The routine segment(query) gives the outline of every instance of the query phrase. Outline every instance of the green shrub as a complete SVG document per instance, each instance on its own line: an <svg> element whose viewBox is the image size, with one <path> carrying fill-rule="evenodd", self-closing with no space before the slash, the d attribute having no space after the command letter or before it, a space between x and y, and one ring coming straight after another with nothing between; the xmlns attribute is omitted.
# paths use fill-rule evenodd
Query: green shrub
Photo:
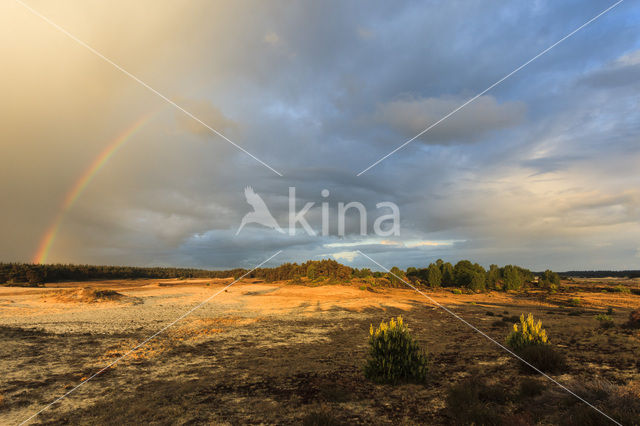
<svg viewBox="0 0 640 426"><path fill-rule="evenodd" d="M527 278L530 278L531 272L522 268L512 265L505 265L501 270L503 285L503 290L519 290L524 284Z"/></svg>
<svg viewBox="0 0 640 426"><path fill-rule="evenodd" d="M542 371L551 373L560 371L566 368L566 362L564 356L558 352L550 345L546 332L542 327L542 321L535 322L532 314L528 314L526 320L523 313L520 318L520 327L514 323L513 330L507 337L507 345L513 349L516 354L529 363ZM521 362L521 368L526 372L533 372L536 371L526 364Z"/></svg>
<svg viewBox="0 0 640 426"><path fill-rule="evenodd" d="M570 300L569 298L568 304L571 306L578 307L582 305L582 302L580 298L571 298Z"/></svg>
<svg viewBox="0 0 640 426"><path fill-rule="evenodd" d="M458 295L462 294L462 291L461 290L457 288L454 288L450 291L454 294Z"/></svg>
<svg viewBox="0 0 640 426"><path fill-rule="evenodd" d="M640 328L640 309L637 309L629 313L629 319L625 326L629 328Z"/></svg>
<svg viewBox="0 0 640 426"><path fill-rule="evenodd" d="M429 265L427 270L426 279L428 285L433 288L441 286L442 282L442 273L440 269L436 264L433 263Z"/></svg>
<svg viewBox="0 0 640 426"><path fill-rule="evenodd" d="M529 313L526 320L523 313L520 317L520 328L517 323L513 325L513 331L507 336L507 345L515 351L518 351L528 346L539 345L544 345L548 344L548 339L545 331L542 327L542 321L535 322L533 316Z"/></svg>
<svg viewBox="0 0 640 426"><path fill-rule="evenodd" d="M336 419L330 412L324 411L314 411L307 414L302 420L303 426L338 426L344 424Z"/></svg>
<svg viewBox="0 0 640 426"><path fill-rule="evenodd" d="M595 380L591 382L579 382L569 383L572 389L591 403L598 407L621 424L628 425L640 425L640 383L632 381L622 386L603 380ZM571 409L565 414L563 423L569 426L595 426L611 422L606 422L602 415L586 405L567 395L567 404L573 405Z"/></svg>
<svg viewBox="0 0 640 426"><path fill-rule="evenodd" d="M418 343L414 341L407 327L400 316L396 320L392 318L388 323L382 322L378 328L370 327L369 346L369 358L364 368L365 376L369 379L377 382L386 383L411 382L426 382L428 370L428 359L425 351L419 347Z"/></svg>
<svg viewBox="0 0 640 426"><path fill-rule="evenodd" d="M517 315L511 316L505 316L508 315L508 311L502 318L502 321L505 322L515 322L519 321L520 317L516 316Z"/></svg>
<svg viewBox="0 0 640 426"><path fill-rule="evenodd" d="M462 425L500 425L504 424L502 417L503 406L509 398L507 390L495 385L489 385L476 376L472 376L452 386L448 390L446 399L447 411L453 420L453 424Z"/></svg>
<svg viewBox="0 0 640 426"><path fill-rule="evenodd" d="M550 270L546 270L543 274L543 278L553 284L559 285L561 281L560 275Z"/></svg>
<svg viewBox="0 0 640 426"><path fill-rule="evenodd" d="M605 314L597 314L595 317L596 320L601 321L612 321L612 319L609 315Z"/></svg>
<svg viewBox="0 0 640 426"><path fill-rule="evenodd" d="M454 271L453 266L451 263L447 262L442 265L442 285L445 286L453 286L454 284Z"/></svg>
<svg viewBox="0 0 640 426"><path fill-rule="evenodd" d="M604 314L597 314L595 317L596 320L599 321L601 327L604 328L610 328L614 326L615 325L613 320L611 316Z"/></svg>
<svg viewBox="0 0 640 426"><path fill-rule="evenodd" d="M461 287L465 287L475 291L485 290L486 286L486 272L482 266L476 263L474 264L467 260L460 260L454 267L454 281L456 286Z"/></svg>
<svg viewBox="0 0 640 426"><path fill-rule="evenodd" d="M627 287L621 285L617 285L610 290L613 292L629 294L631 293L631 289Z"/></svg>
<svg viewBox="0 0 640 426"><path fill-rule="evenodd" d="M500 268L496 265L492 264L486 274L486 282L487 286L491 289L497 289L499 286L502 277L500 272Z"/></svg>
<svg viewBox="0 0 640 426"><path fill-rule="evenodd" d="M516 353L523 359L540 370L547 373L555 373L564 371L566 368L566 361L564 355L556 351L553 346L546 344L540 344L536 345L525 346ZM532 374L537 372L529 366L521 362L520 366L523 372L530 373Z"/></svg>
<svg viewBox="0 0 640 426"><path fill-rule="evenodd" d="M521 381L519 389L519 396L522 398L527 398L534 397L542 393L546 386L546 385L537 380L529 378L525 378L525 379Z"/></svg>
<svg viewBox="0 0 640 426"><path fill-rule="evenodd" d="M405 274L402 270L395 266L392 267L387 275L387 277L390 282L390 287L404 287L404 282L409 281Z"/></svg>
<svg viewBox="0 0 640 426"><path fill-rule="evenodd" d="M539 278L538 285L543 288L551 290L552 286L556 291L560 282L560 276L556 273L550 270L546 270Z"/></svg>

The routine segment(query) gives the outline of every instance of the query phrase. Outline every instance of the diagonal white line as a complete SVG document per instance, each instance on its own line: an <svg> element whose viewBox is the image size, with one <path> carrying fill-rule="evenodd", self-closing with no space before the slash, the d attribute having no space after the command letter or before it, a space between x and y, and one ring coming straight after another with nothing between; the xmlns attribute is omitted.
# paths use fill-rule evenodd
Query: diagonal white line
<svg viewBox="0 0 640 426"><path fill-rule="evenodd" d="M35 15L43 20L76 42L126 75L140 84L174 107L206 128L226 141L278 175L282 177L281 173L257 157L252 154L244 148L234 142L220 132L204 122L193 114L164 95L110 59L54 22L21 0L14 0Z"/></svg>
<svg viewBox="0 0 640 426"><path fill-rule="evenodd" d="M131 349L127 352L80 383L64 394L45 406L40 410L19 424L19 425L23 425L50 407L68 396L82 386L109 368L135 351L175 324L182 319L201 307L215 297L237 282L275 257L283 252L280 250L235 280L194 307L184 313L167 325Z"/></svg>
<svg viewBox="0 0 640 426"><path fill-rule="evenodd" d="M450 112L390 152L357 174L356 176L360 176L381 162L421 136L471 103L531 63L548 52L552 49L572 36L623 2L625 0L620 0L615 3L595 16L585 23L568 34L521 65L491 85Z"/></svg>
<svg viewBox="0 0 640 426"><path fill-rule="evenodd" d="M388 269L370 257L359 250L355 250L360 254L368 259L378 266L398 279L429 300L435 305L451 315L481 335L495 344L499 347L530 367L557 385L561 388L581 401L617 425L622 426L622 424L615 420L605 413L551 377L533 365L522 358L512 351L489 336L481 330L474 326L446 307L441 304L431 297L424 293L408 282L399 277Z"/></svg>

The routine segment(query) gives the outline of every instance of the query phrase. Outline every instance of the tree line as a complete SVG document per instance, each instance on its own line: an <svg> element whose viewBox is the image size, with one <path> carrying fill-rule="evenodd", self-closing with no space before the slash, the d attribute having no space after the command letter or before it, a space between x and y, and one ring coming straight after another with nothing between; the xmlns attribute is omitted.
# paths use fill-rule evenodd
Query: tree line
<svg viewBox="0 0 640 426"><path fill-rule="evenodd" d="M47 282L150 278L237 278L244 275L249 278L261 279L268 282L284 280L321 282L326 280L339 281L348 281L355 278L369 280L379 284L394 287L404 286L403 280L409 281L414 285L426 287L462 287L477 291L496 289L509 290L518 290L528 282L544 287L560 284L560 277L555 273L548 270L538 275L538 279L534 280L534 273L527 269L512 264L501 267L492 264L487 271L477 263L462 259L454 265L440 259L424 268L409 267L406 271L394 266L389 273L349 267L331 259L315 260L300 264L287 263L271 268L259 268L251 272L241 268L217 271L188 268L108 266L61 264L0 263L0 283L37 285Z"/></svg>
<svg viewBox="0 0 640 426"><path fill-rule="evenodd" d="M548 288L560 284L560 275L548 269L542 273L535 274L528 269L515 265L506 265L502 267L492 264L487 270L477 263L473 263L468 260L462 260L453 265L438 259L435 263L431 263L427 268L407 268L406 277L415 283L431 287L461 287L476 291L491 290L518 290L529 284L541 287Z"/></svg>
<svg viewBox="0 0 640 426"><path fill-rule="evenodd" d="M166 278L223 278L242 275L246 270L240 269L218 271L184 268L160 267L99 266L93 265L59 264L0 263L0 283L26 283L34 285L50 282L71 281L85 281L102 279L106 280L111 279Z"/></svg>
<svg viewBox="0 0 640 426"><path fill-rule="evenodd" d="M562 275L568 277L593 278L618 277L617 278L640 278L640 270L627 270L615 271L599 270L597 271L572 271L562 272L561 276Z"/></svg>

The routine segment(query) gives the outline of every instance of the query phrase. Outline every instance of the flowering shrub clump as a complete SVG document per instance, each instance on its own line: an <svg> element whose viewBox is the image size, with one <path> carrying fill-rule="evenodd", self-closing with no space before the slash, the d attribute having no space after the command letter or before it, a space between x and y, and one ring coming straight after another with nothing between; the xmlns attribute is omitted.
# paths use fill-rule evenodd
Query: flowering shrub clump
<svg viewBox="0 0 640 426"><path fill-rule="evenodd" d="M513 325L513 331L507 336L507 345L517 351L521 350L527 346L540 345L544 345L549 344L546 332L542 327L542 321L535 322L533 316L529 313L526 320L523 313L520 318L520 328L517 323Z"/></svg>
<svg viewBox="0 0 640 426"><path fill-rule="evenodd" d="M529 374L537 371L529 366L532 365L541 371L549 373L560 372L566 370L567 364L564 355L556 350L549 342L546 332L542 327L542 321L535 322L532 314L528 314L526 320L523 313L520 318L520 324L514 324L513 331L507 336L507 345L513 349L519 357L531 365L520 363L520 367Z"/></svg>
<svg viewBox="0 0 640 426"><path fill-rule="evenodd" d="M369 358L365 366L365 377L378 382L386 383L409 382L423 382L427 379L428 367L428 358L425 352L412 337L408 328L400 316L395 319L391 319L388 323L382 322L378 328L370 327L369 340Z"/></svg>

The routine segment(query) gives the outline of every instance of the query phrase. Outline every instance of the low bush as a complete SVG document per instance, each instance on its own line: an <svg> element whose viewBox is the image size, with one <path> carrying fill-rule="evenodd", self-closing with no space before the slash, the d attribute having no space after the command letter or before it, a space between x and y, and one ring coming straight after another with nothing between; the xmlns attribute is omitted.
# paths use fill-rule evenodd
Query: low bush
<svg viewBox="0 0 640 426"><path fill-rule="evenodd" d="M307 414L302 420L303 426L336 426L343 425L343 423L336 419L330 412L320 411L314 411Z"/></svg>
<svg viewBox="0 0 640 426"><path fill-rule="evenodd" d="M595 319L600 322L600 327L607 329L612 327L615 325L613 320L611 316L604 314L596 314Z"/></svg>
<svg viewBox="0 0 640 426"><path fill-rule="evenodd" d="M503 405L509 398L508 392L504 389L494 385L488 385L477 377L473 376L456 384L449 388L446 399L447 411L454 424L461 425L500 425L504 424L502 412L504 408Z"/></svg>
<svg viewBox="0 0 640 426"><path fill-rule="evenodd" d="M545 372L559 372L566 368L566 362L564 356L558 352L550 345L546 332L542 327L542 321L535 321L531 313L525 318L523 313L520 318L520 327L517 323L513 325L513 330L507 337L506 344L519 356L524 360L538 369ZM521 367L524 372L534 372L535 370L525 363L521 363Z"/></svg>
<svg viewBox="0 0 640 426"><path fill-rule="evenodd" d="M558 286L560 283L560 276L556 273L550 270L546 270L540 277L538 283L539 286L546 289L551 289L553 285L553 290L557 290Z"/></svg>
<svg viewBox="0 0 640 426"><path fill-rule="evenodd" d="M518 322L520 317L516 316L518 315L510 316L506 316L508 315L508 311L502 318L502 321L505 322Z"/></svg>
<svg viewBox="0 0 640 426"><path fill-rule="evenodd" d="M630 382L623 386L617 385L604 380L596 380L588 383L579 382L569 383L572 389L591 403L600 408L611 417L621 424L628 425L640 425L640 382ZM604 424L612 424L599 413L588 406L567 395L567 403L573 405L564 416L564 424L571 426L594 426Z"/></svg>
<svg viewBox="0 0 640 426"><path fill-rule="evenodd" d="M629 294L631 293L631 289L622 285L617 285L610 290L613 292Z"/></svg>
<svg viewBox="0 0 640 426"><path fill-rule="evenodd" d="M631 312L630 312L628 321L625 325L630 328L640 328L640 309L638 309Z"/></svg>
<svg viewBox="0 0 640 426"><path fill-rule="evenodd" d="M457 288L454 288L450 291L454 294L458 295L462 294L462 291L461 290Z"/></svg>
<svg viewBox="0 0 640 426"><path fill-rule="evenodd" d="M528 314L526 320L523 313L520 317L520 328L517 323L513 325L513 331L507 336L507 345L515 351L518 351L528 346L539 345L545 345L549 342L545 331L542 327L542 321L535 322L532 314Z"/></svg>
<svg viewBox="0 0 640 426"><path fill-rule="evenodd" d="M559 352L552 346L548 344L538 344L524 347L517 352L519 356L530 364L536 367L537 369L546 373L556 373L564 371L567 366L565 358L563 354ZM538 372L525 363L520 363L521 370L526 373L532 374Z"/></svg>
<svg viewBox="0 0 640 426"><path fill-rule="evenodd" d="M538 380L530 378L526 378L520 382L519 392L518 395L522 398L529 398L537 396L541 394L546 387L546 385L542 383Z"/></svg>
<svg viewBox="0 0 640 426"><path fill-rule="evenodd" d="M428 371L428 358L426 353L411 336L408 328L400 316L395 319L391 319L388 323L382 322L378 328L370 327L369 344L369 357L364 369L365 376L369 379L381 383L415 382L420 383L426 382Z"/></svg>
<svg viewBox="0 0 640 426"><path fill-rule="evenodd" d="M582 305L582 302L580 298L572 298L568 300L568 304L571 306L578 307Z"/></svg>

